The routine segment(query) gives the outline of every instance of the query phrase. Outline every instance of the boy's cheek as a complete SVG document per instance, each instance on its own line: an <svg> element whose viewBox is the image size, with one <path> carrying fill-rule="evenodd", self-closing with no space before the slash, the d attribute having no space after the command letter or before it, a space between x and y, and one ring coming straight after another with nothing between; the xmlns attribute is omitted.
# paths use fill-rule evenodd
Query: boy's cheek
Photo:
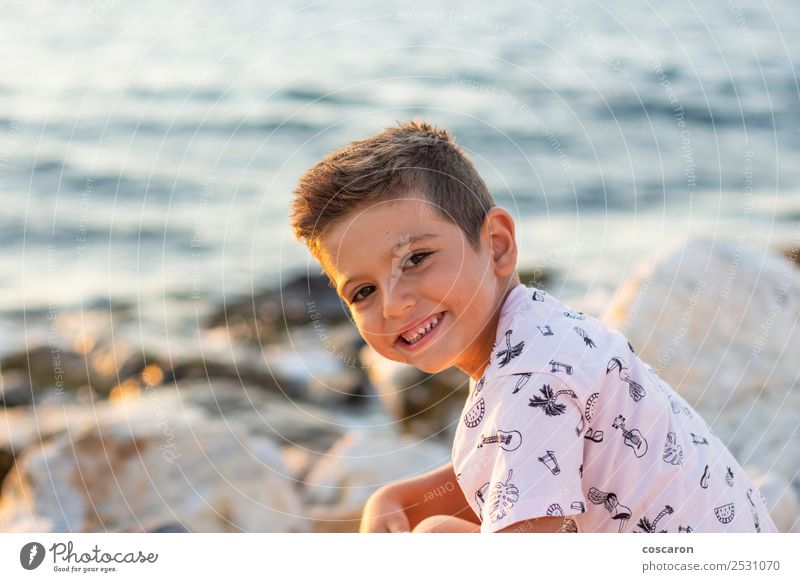
<svg viewBox="0 0 800 582"><path fill-rule="evenodd" d="M386 342L374 341L373 340L379 339L379 336L372 336L362 333L362 337L367 344L371 347L374 352L389 360L401 363L407 363L405 359L403 359L402 355L393 350L386 345Z"/></svg>
<svg viewBox="0 0 800 582"><path fill-rule="evenodd" d="M373 350L380 353L385 350L385 346L383 346L379 340L379 337L368 333L365 333L359 330L362 338Z"/></svg>
<svg viewBox="0 0 800 582"><path fill-rule="evenodd" d="M361 327L357 327L359 333L362 339L375 351L380 353L379 344L375 341L376 337L362 329Z"/></svg>

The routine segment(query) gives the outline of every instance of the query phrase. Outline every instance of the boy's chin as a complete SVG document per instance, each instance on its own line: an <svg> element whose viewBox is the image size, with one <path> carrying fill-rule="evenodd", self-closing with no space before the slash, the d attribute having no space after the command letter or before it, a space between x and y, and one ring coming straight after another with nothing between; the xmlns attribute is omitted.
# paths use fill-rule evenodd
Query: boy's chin
<svg viewBox="0 0 800 582"><path fill-rule="evenodd" d="M428 374L436 374L445 370L448 369L448 366L415 366L415 367Z"/></svg>
<svg viewBox="0 0 800 582"><path fill-rule="evenodd" d="M420 358L404 357L393 352L390 356L385 356L389 359L396 362L413 366L423 372L430 374L435 374L448 368L450 366L442 366L438 363L426 362L424 358Z"/></svg>

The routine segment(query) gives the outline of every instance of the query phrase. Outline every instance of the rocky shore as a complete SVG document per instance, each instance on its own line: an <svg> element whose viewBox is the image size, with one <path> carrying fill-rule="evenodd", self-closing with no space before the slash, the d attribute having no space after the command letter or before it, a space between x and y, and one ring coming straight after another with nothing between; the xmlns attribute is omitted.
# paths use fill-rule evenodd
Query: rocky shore
<svg viewBox="0 0 800 582"><path fill-rule="evenodd" d="M449 461L454 425L466 395L467 377L453 369L433 376L384 360L365 345L326 278L301 276L278 288L214 305L188 299L167 300L163 306L110 305L4 314L0 331L0 531L107 531L270 532L357 531L362 506L372 492L386 482L428 471ZM796 420L800 407L798 370L792 347L800 337L800 278L796 266L778 254L763 255L734 245L693 241L646 262L635 276L623 284L609 303L572 300L572 305L623 330L645 360L696 407L759 483L781 531L800 530L800 458ZM523 281L548 289L550 280L540 272L523 274Z"/></svg>

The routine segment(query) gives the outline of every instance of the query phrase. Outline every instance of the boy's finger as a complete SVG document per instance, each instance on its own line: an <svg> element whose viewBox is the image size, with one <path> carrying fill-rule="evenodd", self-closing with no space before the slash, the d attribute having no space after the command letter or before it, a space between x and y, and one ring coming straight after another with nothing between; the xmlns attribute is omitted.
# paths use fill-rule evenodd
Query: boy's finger
<svg viewBox="0 0 800 582"><path fill-rule="evenodd" d="M387 528L390 533L407 533L411 531L409 522L407 518L404 514L395 514L387 518Z"/></svg>

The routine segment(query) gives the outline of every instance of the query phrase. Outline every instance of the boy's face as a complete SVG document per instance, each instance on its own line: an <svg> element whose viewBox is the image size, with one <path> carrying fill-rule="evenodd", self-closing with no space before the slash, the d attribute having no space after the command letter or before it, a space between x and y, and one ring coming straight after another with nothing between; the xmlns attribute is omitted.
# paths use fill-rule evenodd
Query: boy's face
<svg viewBox="0 0 800 582"><path fill-rule="evenodd" d="M505 219L487 219L500 213L510 221L511 258L504 259L516 263L516 248L513 241L513 222L507 212L498 208L491 209L481 233L481 246L476 254L460 228L435 214L429 202L418 196L410 196L399 200L379 203L364 210L359 210L326 232L321 241L320 261L341 297L347 304L362 337L376 351L390 360L408 363L428 373L434 373L455 366L477 380L485 365L494 341L498 310L508 290L507 266L498 267L496 243L492 231L499 223L501 232ZM426 325L431 329L411 345L401 335L410 338Z"/></svg>

